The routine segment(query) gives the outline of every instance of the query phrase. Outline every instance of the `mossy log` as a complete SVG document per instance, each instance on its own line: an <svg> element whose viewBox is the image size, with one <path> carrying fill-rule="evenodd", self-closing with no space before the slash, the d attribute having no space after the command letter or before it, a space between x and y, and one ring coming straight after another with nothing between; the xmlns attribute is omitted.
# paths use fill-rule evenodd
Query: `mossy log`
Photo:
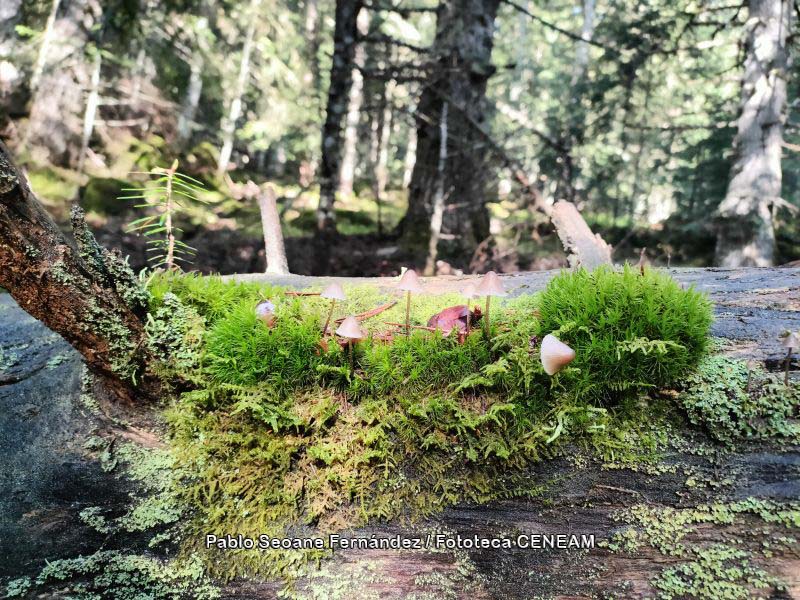
<svg viewBox="0 0 800 600"><path fill-rule="evenodd" d="M27 312L61 335L82 354L90 370L104 382L104 388L113 398L132 402L137 398L158 398L159 381L151 373L143 320L146 309L146 296L126 263L98 245L85 223L81 209L73 208L72 221L76 247L67 239L32 193L24 178L14 164L5 146L0 141L0 283Z"/></svg>
<svg viewBox="0 0 800 600"><path fill-rule="evenodd" d="M96 457L84 449L85 440L106 426L96 420L81 398L80 357L68 344L22 311L7 295L0 295L0 452L0 473L5 474L0 492L0 576L35 574L45 561L115 547L130 552L141 551L141 540L109 538L95 533L77 516L86 506L103 506L112 511L124 502L130 483L103 471ZM625 528L612 517L617 510L639 504L657 507L690 507L718 499L718 484L730 500L757 497L785 501L800 498L800 448L762 444L706 455L689 448L666 456L667 467L656 473L643 469L603 468L600 463L573 461L566 457L540 463L530 471L532 499L514 499L448 508L431 520L405 528L389 523L356 532L360 535L419 535L433 528L464 536L490 537L518 532L573 532L595 534L600 541ZM651 581L664 567L678 563L678 559L645 549L633 554L615 553L599 546L591 551L478 550L469 552L364 550L339 552L315 575L299 582L302 589L319 591L322 597L331 597L348 588L351 598L404 598L427 593L456 598L596 597L604 594L627 599L653 596ZM716 303L717 319L714 333L725 341L727 351L777 365L784 354L776 338L782 330L800 328L800 269L761 269L727 270L688 269L673 272L681 282L707 291ZM782 598L800 598L800 554L770 558L770 570L779 572L789 587ZM239 581L225 587L222 597L245 599L275 598L280 585L274 582ZM541 290L553 273L527 273L505 276L512 294ZM686 542L699 545L735 539L740 532L735 527L702 526ZM316 278L237 276L306 288L327 281ZM464 278L439 278L424 281L431 292L460 289ZM115 433L142 440L146 434L129 431ZM688 487L687 477L706 483ZM372 282L389 287L392 281L383 279Z"/></svg>
<svg viewBox="0 0 800 600"><path fill-rule="evenodd" d="M81 358L64 340L24 313L7 294L0 294L0 465L3 484L0 489L0 578L36 574L46 561L112 548L132 553L145 551L142 540L97 534L77 516L85 507L100 506L114 513L124 506L131 483L116 473L103 470L96 454L85 450L85 441L104 427L81 394ZM399 534L416 537L434 529L454 535L506 536L520 532L596 534L598 542L625 528L613 519L613 512L640 503L655 507L690 507L717 499L720 485L726 498L762 497L782 501L800 498L800 448L766 444L744 445L730 452L702 452L702 437L696 446L668 454L663 469L602 468L602 464L564 458L541 462L530 472L532 497L453 507L425 522L412 525L384 524L356 532L359 536ZM653 597L651 578L680 560L645 548L633 554L618 553L599 547L589 551L478 550L469 552L364 550L338 552L319 572L297 583L308 597L389 598L427 597L456 598L532 598ZM751 315L743 311L743 331L730 330L732 351L742 336L771 335L773 328L798 325L798 288L783 288L798 278L799 271L756 271L734 279L731 271L713 286L729 288L728 310L748 309L737 304L745 297L761 307ZM278 582L238 581L224 587L221 598L245 600L275 599L281 586ZM777 598L800 598L800 554L763 559L790 587ZM701 526L685 542L698 545L735 539L740 532L736 526ZM118 434L140 443L148 443L147 433L131 430ZM684 279L724 276L716 272L692 271L681 274ZM759 329L767 313L777 321L769 330ZM688 476L703 484L687 486ZM761 346L747 342L748 353ZM765 526L754 520L753 531Z"/></svg>

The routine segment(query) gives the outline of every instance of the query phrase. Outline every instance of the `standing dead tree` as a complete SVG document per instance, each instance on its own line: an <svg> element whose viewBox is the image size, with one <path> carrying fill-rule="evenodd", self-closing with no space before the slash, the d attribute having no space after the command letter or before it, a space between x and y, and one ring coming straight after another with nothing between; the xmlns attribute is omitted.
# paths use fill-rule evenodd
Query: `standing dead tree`
<svg viewBox="0 0 800 600"><path fill-rule="evenodd" d="M151 370L155 362L148 348L144 324L148 295L126 263L118 256L100 247L84 221L82 209L75 207L72 212L72 225L77 248L72 246L30 190L23 177L13 163L5 146L0 142L0 285L8 291L23 309L61 335L83 355L89 368L116 399L131 402L138 398L153 400L159 398L160 382Z"/></svg>

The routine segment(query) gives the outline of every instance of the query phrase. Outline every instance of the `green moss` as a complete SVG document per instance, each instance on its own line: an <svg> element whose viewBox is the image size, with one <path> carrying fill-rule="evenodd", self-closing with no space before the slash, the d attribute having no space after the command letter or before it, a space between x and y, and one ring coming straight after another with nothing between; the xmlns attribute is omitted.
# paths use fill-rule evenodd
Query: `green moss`
<svg viewBox="0 0 800 600"><path fill-rule="evenodd" d="M191 517L182 548L184 555L198 555L213 575L226 578L243 575L291 576L299 564L327 555L325 551L270 552L205 550L204 533L284 535L288 531L333 531L387 519L418 519L453 503L534 493L523 467L558 453L566 441L611 458L631 462L656 451L664 436L654 427L655 413L639 400L641 385L616 386L614 406L601 405L574 376L548 378L539 362L537 338L543 331L540 296L526 296L497 305L490 344L477 330L461 345L456 338L416 330L409 338L397 332L389 345L372 336L355 346L353 371L346 353L334 342L321 339L321 327L329 305L323 298L286 296L281 288L170 274L152 278L149 331L150 344L173 372L194 383L194 390L184 393L168 414L177 481L169 492ZM705 345L700 340L692 352L683 352L685 330L672 324L682 309L708 308L700 296L671 287L660 276L626 273L605 273L604 285L642 295L655 314L659 290L665 289L667 309L654 344L641 346L644 328L623 331L604 322L582 323L562 330L588 332L592 339L615 339L614 365L592 362L592 368L618 369L616 351L623 353L629 370L613 375L642 377L651 371L655 355L661 362L677 361L665 370L674 378ZM346 288L348 300L337 305L334 318L360 313L397 299L376 287ZM411 323L422 324L445 307L464 303L457 294L422 296L413 298ZM363 325L372 335L405 320L405 305L401 301ZM276 323L270 328L256 318L254 306L267 297L275 304ZM554 287L586 275L561 275ZM158 503L146 507L149 515L160 515Z"/></svg>
<svg viewBox="0 0 800 600"><path fill-rule="evenodd" d="M539 303L540 318L539 331L541 335L552 333L575 349L577 354L575 361L559 376L564 385L574 389L577 394L606 401L616 401L629 390L642 390L674 384L696 365L705 352L712 315L710 303L704 295L691 289L685 291L669 275L650 269L642 273L626 266L622 271L600 268L590 272L582 269L563 273L552 280L541 295Z"/></svg>

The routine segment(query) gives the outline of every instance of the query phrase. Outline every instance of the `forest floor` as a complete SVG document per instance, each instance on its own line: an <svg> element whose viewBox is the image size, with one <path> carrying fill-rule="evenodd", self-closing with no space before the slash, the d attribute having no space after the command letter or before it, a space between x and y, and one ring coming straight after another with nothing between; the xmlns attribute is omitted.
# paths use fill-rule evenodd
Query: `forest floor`
<svg viewBox="0 0 800 600"><path fill-rule="evenodd" d="M536 464L529 472L530 497L451 507L421 523L392 523L351 532L356 536L401 536L426 538L431 532L453 536L514 537L522 533L595 534L598 545L591 550L357 550L339 551L295 582L294 595L304 598L530 598L755 597L800 598L800 512L785 507L800 498L800 448L776 441L743 442L729 448L715 443L701 431L689 428L670 433L670 442L653 462L632 464L599 459L583 448L571 447L558 458ZM113 442L100 459L86 448L99 435L108 435L107 424L97 420L82 391L80 357L63 340L23 312L7 294L0 295L0 469L4 484L0 489L0 578L35 575L47 561L105 550L151 553L138 535L103 535L79 513L99 505L113 512L122 510L134 486L112 459ZM797 326L800 305L799 270L699 271L675 273L685 283L693 281L710 292L718 307L714 334L729 339L728 352L761 360L772 370L779 370L780 347L770 339L774 330ZM222 588L222 598L257 599L278 597L281 583L239 580ZM121 444L125 439L157 445L157 433L122 427L116 434ZM520 274L517 288L537 289L547 274ZM443 280L443 288L460 284L457 278Z"/></svg>

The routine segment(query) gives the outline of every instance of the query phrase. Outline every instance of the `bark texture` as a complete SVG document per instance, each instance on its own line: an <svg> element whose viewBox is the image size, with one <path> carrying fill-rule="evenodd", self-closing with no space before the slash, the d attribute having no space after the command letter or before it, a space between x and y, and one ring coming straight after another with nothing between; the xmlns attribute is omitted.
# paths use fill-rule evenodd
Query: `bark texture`
<svg viewBox="0 0 800 600"><path fill-rule="evenodd" d="M118 399L133 401L137 395L154 400L159 394L158 380L150 371L153 361L147 347L143 321L146 310L147 295L132 272L122 260L99 246L83 220L83 212L74 207L72 222L78 251L73 248L35 197L13 163L4 145L0 142L0 283L27 312L61 335L83 355L90 370L100 378Z"/></svg>
<svg viewBox="0 0 800 600"><path fill-rule="evenodd" d="M439 255L457 267L466 267L477 245L489 235L489 218L487 208L487 172L485 140L480 130L486 120L486 85L494 70L491 61L494 27L499 0L444 0L438 5L437 28L433 49L436 66L421 96L416 116L417 136L416 160L409 190L409 207L401 226L403 237L408 247L419 254L419 262L424 261L430 239L439 167L442 106L447 102L449 107L447 128L451 142L444 174L444 194L450 201L444 214Z"/></svg>
<svg viewBox="0 0 800 600"><path fill-rule="evenodd" d="M318 236L323 238L334 233L336 229L334 206L341 173L345 118L348 109L350 92L352 86L356 47L358 42L358 15L363 5L362 0L337 0L335 12L334 48L331 70L325 120L322 133L322 153L320 169L320 199L317 214L317 224Z"/></svg>
<svg viewBox="0 0 800 600"><path fill-rule="evenodd" d="M787 43L792 19L792 4L787 0L750 0L747 25L746 55L742 88L742 105L735 144L735 158L726 195L718 210L718 235L715 262L724 267L751 266L768 266L773 264L775 243L772 214L773 206L780 201L782 179L781 162L781 147L786 109L786 75L790 63Z"/></svg>

